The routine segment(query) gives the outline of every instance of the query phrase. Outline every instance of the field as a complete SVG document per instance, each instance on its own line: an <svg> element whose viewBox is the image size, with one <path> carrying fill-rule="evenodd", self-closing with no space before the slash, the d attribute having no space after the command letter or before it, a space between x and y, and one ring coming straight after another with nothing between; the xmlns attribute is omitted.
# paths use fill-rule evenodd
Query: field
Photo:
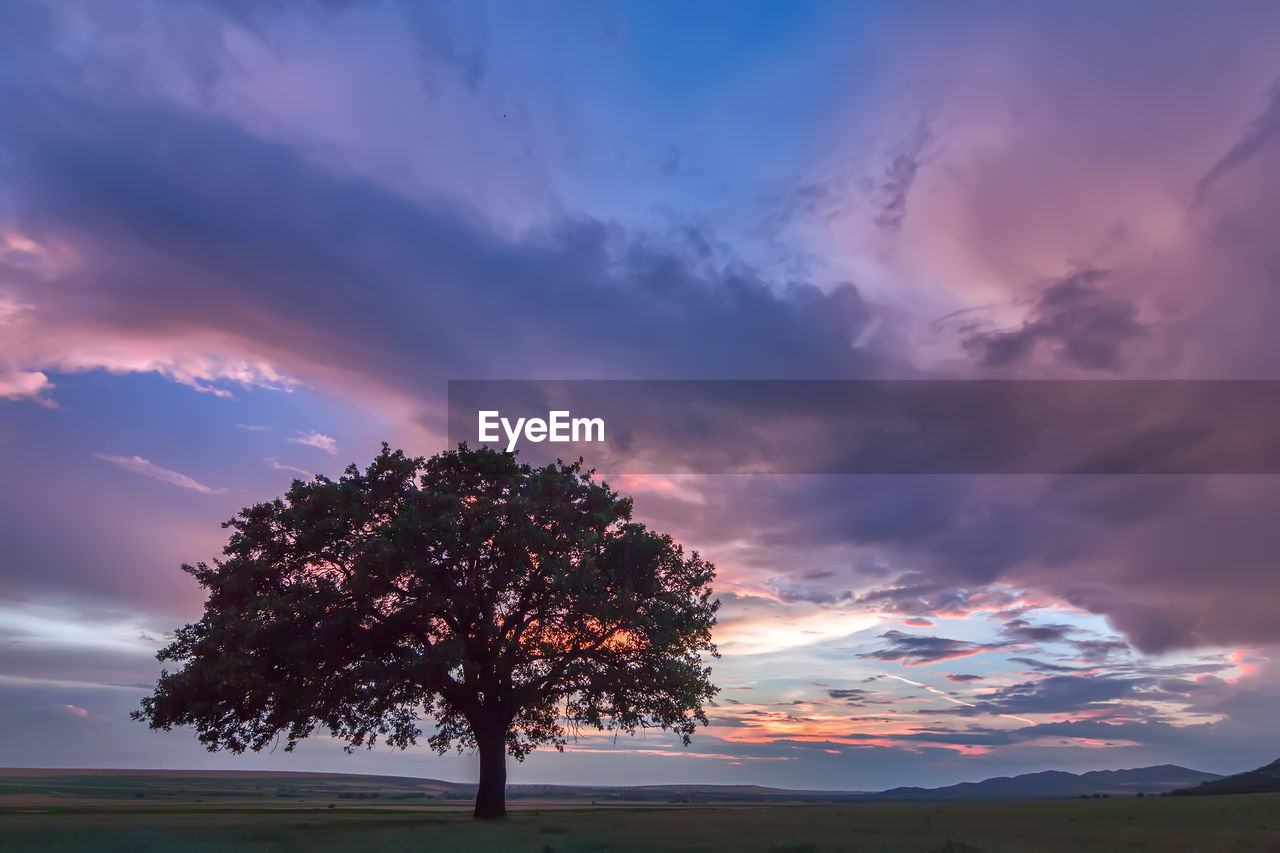
<svg viewBox="0 0 1280 853"><path fill-rule="evenodd" d="M1280 850L1280 794L1186 798L1159 797L930 804L895 803L656 805L649 803L584 804L580 801L530 796L513 799L511 817L499 823L477 824L467 815L468 803L446 790L436 796L386 795L386 785L370 781L364 791L349 786L324 790L321 776L309 781L300 774L273 780L274 796L263 796L262 776L252 786L229 784L230 777L141 774L127 778L80 775L4 779L0 792L0 851L105 851L305 851L309 853L372 853L376 851L492 851L625 853L654 850L813 853L820 851L1067 851L1083 850L1218 851Z"/></svg>

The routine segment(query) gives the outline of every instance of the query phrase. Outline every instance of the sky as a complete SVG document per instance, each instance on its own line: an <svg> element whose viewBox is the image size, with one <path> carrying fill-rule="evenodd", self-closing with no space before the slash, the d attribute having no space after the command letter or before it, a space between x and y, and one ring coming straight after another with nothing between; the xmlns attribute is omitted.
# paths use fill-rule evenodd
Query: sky
<svg viewBox="0 0 1280 853"><path fill-rule="evenodd" d="M325 769L474 780L474 756L380 749L351 756L322 736L289 753L206 754L190 731L153 732L127 718L160 672L154 654L175 627L198 618L203 597L179 564L215 558L226 538L219 523L301 478L369 461L383 441L425 456L444 450L449 379L1280 378L1280 60L1275 3L1175 3L535 2L16 2L0 5L0 651L0 766ZM589 735L510 767L513 783L742 783L839 790L934 785L1051 768L1077 771L1171 763L1222 773L1254 768L1280 755L1276 476L740 476L624 477L639 519L697 549L719 567L718 698L688 749L670 735Z"/></svg>

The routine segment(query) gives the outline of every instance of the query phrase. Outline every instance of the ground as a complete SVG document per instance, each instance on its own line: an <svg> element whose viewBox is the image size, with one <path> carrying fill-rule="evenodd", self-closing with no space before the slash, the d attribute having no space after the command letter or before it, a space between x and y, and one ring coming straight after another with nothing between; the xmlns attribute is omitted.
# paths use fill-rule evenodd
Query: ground
<svg viewBox="0 0 1280 853"><path fill-rule="evenodd" d="M584 806L579 803L522 803L506 821L478 823L470 819L462 802L366 806L337 800L331 804L304 802L270 805L252 801L149 803L145 801L66 805L38 797L0 797L0 852L129 853L193 851L304 851L308 853L371 853L385 851L521 851L525 853L624 853L659 850L698 852L817 853L821 851L1037 851L1280 851L1280 794L1261 794L1195 798L1152 797L991 803L692 806Z"/></svg>

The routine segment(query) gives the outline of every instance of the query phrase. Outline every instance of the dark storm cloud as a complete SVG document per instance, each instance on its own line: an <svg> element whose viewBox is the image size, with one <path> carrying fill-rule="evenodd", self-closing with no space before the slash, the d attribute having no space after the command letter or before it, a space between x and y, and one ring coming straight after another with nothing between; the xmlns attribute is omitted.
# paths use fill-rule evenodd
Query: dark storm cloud
<svg viewBox="0 0 1280 853"><path fill-rule="evenodd" d="M140 332L174 332L196 321L204 329L231 335L299 370L357 370L393 387L421 395L452 374L508 373L515 365L563 375L585 369L621 374L787 375L794 374L859 375L874 359L850 346L871 313L850 285L829 293L801 284L780 297L745 267L702 270L664 244L601 222L579 219L515 242L476 227L467 211L415 204L366 182L341 178L310 165L288 149L262 141L227 123L197 117L179 110L125 103L103 107L68 98L34 99L6 91L0 128L11 170L11 206L23 229L39 238L71 238L93 262L93 280L68 277L57 292L24 293L60 322L110 323ZM93 291L92 316L83 295Z"/></svg>
<svg viewBox="0 0 1280 853"><path fill-rule="evenodd" d="M1089 666L1077 666L1047 662L1027 657L1011 657L1009 662L1020 664L1036 672L1043 673L1063 673L1092 671L1095 667Z"/></svg>
<svg viewBox="0 0 1280 853"><path fill-rule="evenodd" d="M1104 741L1131 740L1142 744L1157 745L1185 744L1189 741L1203 739L1211 743L1213 739L1204 726L1178 726L1162 720L1111 722L1096 720L1078 720L1039 724L1018 730L1019 739L1026 740L1048 736L1053 736Z"/></svg>
<svg viewBox="0 0 1280 853"><path fill-rule="evenodd" d="M1149 720L1138 722L1112 722L1083 720L1037 724L1012 729L973 726L957 729L942 727L921 728L895 737L904 741L972 746L1001 746L1037 741L1051 737L1107 742L1122 741L1134 741L1140 744L1167 745L1186 740L1185 733L1180 736L1180 727L1159 720ZM1203 739L1209 732L1197 731L1197 735Z"/></svg>
<svg viewBox="0 0 1280 853"><path fill-rule="evenodd" d="M1117 371L1122 367L1121 352L1125 343L1145 333L1138 321L1136 306L1122 295L1109 295L1104 288L1109 271L1084 268L1044 287L1023 324L1014 330L976 333L965 339L965 345L985 367L1006 367L1030 358L1038 347L1046 345L1054 348L1067 363L1089 370Z"/></svg>
<svg viewBox="0 0 1280 853"><path fill-rule="evenodd" d="M971 746L997 746L1015 743L1022 739L1019 735L1020 729L1001 729L973 726L961 729L951 730L939 727L920 729L894 736L895 738L907 742L945 744Z"/></svg>
<svg viewBox="0 0 1280 853"><path fill-rule="evenodd" d="M1230 668L1231 662L1226 656L1215 662L1175 664L1171 665L1137 664L1132 668L1135 673L1146 676L1155 677L1164 677L1185 678L1193 676L1201 677L1218 673Z"/></svg>
<svg viewBox="0 0 1280 853"><path fill-rule="evenodd" d="M1070 644L1076 649L1080 657L1084 660L1095 663L1103 662L1115 654L1125 652L1129 649L1129 645L1121 639L1112 638L1096 639L1072 640Z"/></svg>
<svg viewBox="0 0 1280 853"><path fill-rule="evenodd" d="M944 583L927 581L915 582L920 576L916 574L897 578L898 585L875 589L858 596L857 603L868 608L897 614L912 615L921 615L961 610L966 606L968 596L964 591L950 588Z"/></svg>
<svg viewBox="0 0 1280 853"><path fill-rule="evenodd" d="M1040 643L1061 642L1071 634L1079 631L1074 626L1058 624L1048 625L1033 625L1023 619L1015 619L1004 623L1001 629L1003 635L1014 641L1028 643Z"/></svg>
<svg viewBox="0 0 1280 853"><path fill-rule="evenodd" d="M828 581L807 581L811 599L858 589L854 601L840 605L914 617L970 612L978 605L999 609L1015 606L1017 596L974 592L992 581L1057 597L1088 612L1107 616L1116 632L1146 654L1205 645L1249 645L1280 641L1280 624L1274 618L1275 554L1280 553L1280 529L1270 522L1270 509L1280 501L1280 481L1274 477L1054 477L1042 482L1013 478L848 477L802 478L770 484L718 480L708 486L703 506L679 505L679 515L697 530L727 529L745 519L785 565L798 559L788 548L880 547L914 570L893 572L888 583L846 572ZM1078 653L1089 662L1100 662L1107 652L1121 652L1120 639L1079 637ZM1143 505L1143 512L1126 515L1124 506Z"/></svg>
<svg viewBox="0 0 1280 853"><path fill-rule="evenodd" d="M1106 657L1092 658L1083 654L1076 660L1047 661L1025 656L1012 656L1008 660L1041 674L1100 673L1109 677L1136 680L1144 685L1159 684L1162 690L1173 690L1175 685L1222 683L1217 675L1231 669L1235 665L1227 655L1220 655L1209 661L1159 665L1140 659L1134 660L1130 655L1130 646L1122 641L1110 640L1088 641L1073 640L1066 643L1072 647L1088 646L1091 641L1108 648Z"/></svg>
<svg viewBox="0 0 1280 853"><path fill-rule="evenodd" d="M1123 477L1070 476L1055 478L1047 484L1046 490L1039 499L1039 505L1047 512L1064 514L1117 527L1155 520L1176 509L1186 500L1194 496L1195 481L1190 478L1166 477Z"/></svg>
<svg viewBox="0 0 1280 853"><path fill-rule="evenodd" d="M969 656L1010 647L1010 643L998 643L982 644L942 637L909 635L899 631L891 630L880 635L881 639L890 640L889 645L885 648L857 655L858 657L889 661L901 661L906 665L921 665Z"/></svg>
<svg viewBox="0 0 1280 853"><path fill-rule="evenodd" d="M786 602L807 602L817 604L834 604L840 601L848 600L851 596L850 591L836 592L829 592L825 590L792 582L784 578L775 578L770 581L770 587L779 600Z"/></svg>
<svg viewBox="0 0 1280 853"><path fill-rule="evenodd" d="M1146 680L1103 676L1052 675L1036 681L1026 681L978 694L971 706L958 706L938 712L969 716L979 713L1010 714L1049 713L1066 713L1103 708L1116 700L1133 697L1136 692L1147 684Z"/></svg>

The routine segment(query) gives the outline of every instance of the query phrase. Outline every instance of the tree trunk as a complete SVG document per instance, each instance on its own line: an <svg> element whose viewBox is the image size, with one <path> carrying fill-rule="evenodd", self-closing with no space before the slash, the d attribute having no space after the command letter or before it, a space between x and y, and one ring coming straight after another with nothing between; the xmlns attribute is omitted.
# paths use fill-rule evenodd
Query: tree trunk
<svg viewBox="0 0 1280 853"><path fill-rule="evenodd" d="M506 728L498 728L476 734L480 761L479 782L475 805L474 816L477 819L505 818L506 754Z"/></svg>

